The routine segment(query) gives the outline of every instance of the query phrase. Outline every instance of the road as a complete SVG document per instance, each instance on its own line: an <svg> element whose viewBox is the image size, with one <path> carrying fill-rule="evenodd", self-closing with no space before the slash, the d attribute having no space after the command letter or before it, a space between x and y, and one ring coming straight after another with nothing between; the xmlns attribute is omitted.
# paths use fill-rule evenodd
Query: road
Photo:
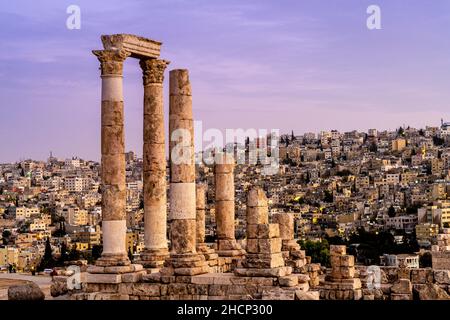
<svg viewBox="0 0 450 320"><path fill-rule="evenodd" d="M29 274L11 273L0 273L0 300L7 300L7 291L9 286L17 284L24 283L27 281L31 281L37 284L41 289L44 293L47 299L51 300L52 298L50 294L51 276L33 276Z"/></svg>

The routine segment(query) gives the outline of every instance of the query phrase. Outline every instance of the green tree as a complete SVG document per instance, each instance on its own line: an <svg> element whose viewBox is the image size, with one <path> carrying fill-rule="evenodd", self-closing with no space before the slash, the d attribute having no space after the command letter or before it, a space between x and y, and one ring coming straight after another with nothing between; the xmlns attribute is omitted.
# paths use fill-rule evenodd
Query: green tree
<svg viewBox="0 0 450 320"><path fill-rule="evenodd" d="M330 266L330 259L329 244L327 240L317 241L312 241L308 240L304 241L300 240L299 243L302 248L306 251L306 255L311 256L311 261L314 263L319 263L325 266Z"/></svg>
<svg viewBox="0 0 450 320"><path fill-rule="evenodd" d="M336 167L336 163L333 157L331 163L331 168L335 168Z"/></svg>
<svg viewBox="0 0 450 320"><path fill-rule="evenodd" d="M50 242L50 238L48 236L46 240L44 255L43 257L45 260L49 260L53 258L52 250Z"/></svg>
<svg viewBox="0 0 450 320"><path fill-rule="evenodd" d="M333 201L333 195L329 190L325 190L324 192L324 196L323 201L328 203L332 203Z"/></svg>
<svg viewBox="0 0 450 320"><path fill-rule="evenodd" d="M394 237L391 233L382 231L380 232L368 232L363 228L359 228L355 233L351 234L349 240L349 244L358 244L356 251L357 259L367 264L378 264L380 256L385 253L396 253L397 247L394 240Z"/></svg>
<svg viewBox="0 0 450 320"><path fill-rule="evenodd" d="M103 248L101 245L93 245L92 250L92 258L95 260L99 259L101 256Z"/></svg>
<svg viewBox="0 0 450 320"><path fill-rule="evenodd" d="M67 246L65 242L64 241L61 245L60 249L61 253L59 260L60 261L58 261L60 265L64 265L64 262L68 261L69 256L68 255L67 250Z"/></svg>
<svg viewBox="0 0 450 320"><path fill-rule="evenodd" d="M346 169L339 171L335 174L338 176L343 177L348 176L352 174L351 171L347 170L349 169Z"/></svg>
<svg viewBox="0 0 450 320"><path fill-rule="evenodd" d="M419 259L419 266L422 268L428 268L432 267L432 256L430 252L426 252L420 256Z"/></svg>
<svg viewBox="0 0 450 320"><path fill-rule="evenodd" d="M133 255L131 251L131 248L128 248L128 257L130 261L133 261Z"/></svg>
<svg viewBox="0 0 450 320"><path fill-rule="evenodd" d="M445 142L446 141L442 138L435 136L433 136L433 142L435 146L440 146L444 144Z"/></svg>
<svg viewBox="0 0 450 320"><path fill-rule="evenodd" d="M42 258L37 268L37 271L43 271L44 269L51 268L55 267L56 263L54 262L56 262L53 257L52 250L50 242L50 238L47 238L45 246L44 256Z"/></svg>
<svg viewBox="0 0 450 320"><path fill-rule="evenodd" d="M10 230L4 230L2 233L2 235L3 245L7 245L9 243L10 239L10 238L12 234Z"/></svg>
<svg viewBox="0 0 450 320"><path fill-rule="evenodd" d="M345 240L342 237L338 236L334 236L332 237L327 237L327 240L330 245L345 245L347 244Z"/></svg>
<svg viewBox="0 0 450 320"><path fill-rule="evenodd" d="M396 211L394 207L392 206L394 205L391 205L388 210L388 216L392 218L393 217L395 217L396 213Z"/></svg>
<svg viewBox="0 0 450 320"><path fill-rule="evenodd" d="M74 244L71 249L68 256L68 260L71 261L75 261L80 259L81 255L79 251L77 249L75 244Z"/></svg>

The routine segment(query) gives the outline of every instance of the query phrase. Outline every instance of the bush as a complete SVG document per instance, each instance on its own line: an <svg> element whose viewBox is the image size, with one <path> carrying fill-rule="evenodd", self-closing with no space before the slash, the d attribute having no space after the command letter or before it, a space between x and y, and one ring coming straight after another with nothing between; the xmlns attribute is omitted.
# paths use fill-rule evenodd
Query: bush
<svg viewBox="0 0 450 320"><path fill-rule="evenodd" d="M312 241L308 240L304 241L300 240L299 243L302 249L306 251L306 256L311 256L311 262L316 263L320 263L321 265L329 267L330 265L330 257L329 244L327 240L317 241Z"/></svg>
<svg viewBox="0 0 450 320"><path fill-rule="evenodd" d="M420 256L419 259L419 264L420 268L425 268L432 267L432 256L430 252L426 252Z"/></svg>

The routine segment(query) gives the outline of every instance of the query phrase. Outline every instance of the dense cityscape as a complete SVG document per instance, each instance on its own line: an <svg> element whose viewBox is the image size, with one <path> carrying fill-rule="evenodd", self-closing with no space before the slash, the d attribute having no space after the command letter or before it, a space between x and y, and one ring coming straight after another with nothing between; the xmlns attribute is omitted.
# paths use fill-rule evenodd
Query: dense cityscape
<svg viewBox="0 0 450 320"><path fill-rule="evenodd" d="M339 132L335 130L299 135L293 133L281 135L279 145L279 169L277 174L261 176L261 165L237 164L234 176L236 191L235 210L236 239L245 247L246 194L251 186L260 186L268 196L269 216L286 211L294 215L295 237L305 250L310 263L319 263L323 266L330 266L329 244L346 244L355 256L356 264L396 266L405 263L409 268L431 267L432 263L446 268L450 267L450 255L443 258L432 257L433 253L450 251L450 242L450 124L441 121L441 125L422 128L400 127L394 131L378 131L372 128L366 132ZM40 272L54 268L67 266L69 262L77 261L81 265L94 262L100 255L102 250L101 221L100 165L96 162L77 158L59 159L51 154L46 161L27 160L0 165L0 229L1 233L0 264L2 272ZM130 259L137 260L144 247L142 159L129 151L126 155L126 247ZM207 184L206 205L206 243L213 242L216 235L213 167L202 163L196 165L196 181ZM257 142L267 144L267 137L259 137ZM47 252L50 245L50 260Z"/></svg>

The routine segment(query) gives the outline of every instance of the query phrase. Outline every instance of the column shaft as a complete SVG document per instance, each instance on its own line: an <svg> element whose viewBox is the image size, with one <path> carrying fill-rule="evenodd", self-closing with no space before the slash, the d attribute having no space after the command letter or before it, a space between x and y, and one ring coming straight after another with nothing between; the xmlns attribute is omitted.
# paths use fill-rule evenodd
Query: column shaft
<svg viewBox="0 0 450 320"><path fill-rule="evenodd" d="M230 154L226 154L221 157L217 157L215 167L215 201L217 229L217 236L219 240L231 240L235 239L235 212L234 195L235 191L234 182L234 158Z"/></svg>
<svg viewBox="0 0 450 320"><path fill-rule="evenodd" d="M194 132L192 110L192 97L188 71L179 69L170 71L169 131L170 135L169 149L170 169L170 235L171 243L170 258L166 264L169 268L163 271L179 275L194 275L208 272L209 268L206 264L204 256L196 252L196 196L194 150Z"/></svg>
<svg viewBox="0 0 450 320"><path fill-rule="evenodd" d="M215 173L215 210L217 227L218 251L219 256L239 256L245 253L235 239L235 197L234 174L234 159L233 154L225 153L216 155L215 160L214 175Z"/></svg>
<svg viewBox="0 0 450 320"><path fill-rule="evenodd" d="M170 97L169 118L170 146L169 150L170 154L170 208L172 253L196 253L195 242L196 244L196 225L195 168L194 159L192 101L191 90L187 70L172 70L170 73Z"/></svg>
<svg viewBox="0 0 450 320"><path fill-rule="evenodd" d="M126 202L124 129L123 93L122 86L123 62L130 54L120 50L99 50L93 52L101 63L102 92L101 113L101 145L102 211L103 254L97 262L98 265L130 265L125 246L126 236Z"/></svg>
<svg viewBox="0 0 450 320"><path fill-rule="evenodd" d="M166 167L165 144L164 114L163 97L163 86L164 72L168 62L163 60L153 59L144 59L140 61L140 65L143 71L144 99L143 118L144 118L143 129L143 181L144 185L143 189L144 197L144 239L145 249L141 255L141 263L149 267L158 267L162 266L165 259L168 255L167 236L166 187Z"/></svg>
<svg viewBox="0 0 450 320"><path fill-rule="evenodd" d="M196 230L197 248L198 251L199 246L203 245L205 240L205 224L206 202L206 186L202 184L197 184L196 187Z"/></svg>

